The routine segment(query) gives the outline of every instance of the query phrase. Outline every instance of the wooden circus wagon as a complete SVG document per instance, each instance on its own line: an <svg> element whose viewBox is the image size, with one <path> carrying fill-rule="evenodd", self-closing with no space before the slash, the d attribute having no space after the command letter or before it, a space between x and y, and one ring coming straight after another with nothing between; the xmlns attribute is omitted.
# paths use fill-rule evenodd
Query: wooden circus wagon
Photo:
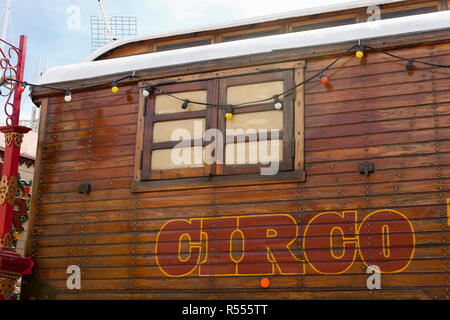
<svg viewBox="0 0 450 320"><path fill-rule="evenodd" d="M24 299L348 299L449 299L449 282L450 200L449 187L450 163L450 0L415 0L411 1L365 1L358 5L339 5L178 32L145 36L117 41L93 53L83 63L49 69L32 93L34 102L42 108L27 253L35 260L34 274L25 278L22 290Z"/></svg>

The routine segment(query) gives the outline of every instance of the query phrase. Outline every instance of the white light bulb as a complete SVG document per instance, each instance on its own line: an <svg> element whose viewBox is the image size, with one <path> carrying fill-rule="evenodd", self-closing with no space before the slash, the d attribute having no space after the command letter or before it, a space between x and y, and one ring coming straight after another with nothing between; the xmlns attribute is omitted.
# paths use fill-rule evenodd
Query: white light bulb
<svg viewBox="0 0 450 320"><path fill-rule="evenodd" d="M282 109L282 103L281 102L277 102L276 104L275 102L275 106L274 104L275 109L279 110Z"/></svg>
<svg viewBox="0 0 450 320"><path fill-rule="evenodd" d="M150 94L150 92L145 89L144 89L142 93L144 95L142 96L148 97Z"/></svg>
<svg viewBox="0 0 450 320"><path fill-rule="evenodd" d="M68 91L67 93L66 91L66 95L65 98L64 98L66 102L70 102L72 99L70 91Z"/></svg>

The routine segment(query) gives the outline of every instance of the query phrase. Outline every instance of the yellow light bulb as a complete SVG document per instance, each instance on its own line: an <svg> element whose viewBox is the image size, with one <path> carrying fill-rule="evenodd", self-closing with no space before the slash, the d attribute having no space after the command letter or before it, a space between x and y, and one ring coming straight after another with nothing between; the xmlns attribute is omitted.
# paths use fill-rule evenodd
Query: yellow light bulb
<svg viewBox="0 0 450 320"><path fill-rule="evenodd" d="M226 113L225 116L227 119L232 119L233 116L232 113Z"/></svg>
<svg viewBox="0 0 450 320"><path fill-rule="evenodd" d="M113 86L115 87L111 87L113 88L111 89L113 93L117 93L119 89L117 86Z"/></svg>
<svg viewBox="0 0 450 320"><path fill-rule="evenodd" d="M356 57L360 59L364 56L364 53L361 51L357 51L356 53Z"/></svg>

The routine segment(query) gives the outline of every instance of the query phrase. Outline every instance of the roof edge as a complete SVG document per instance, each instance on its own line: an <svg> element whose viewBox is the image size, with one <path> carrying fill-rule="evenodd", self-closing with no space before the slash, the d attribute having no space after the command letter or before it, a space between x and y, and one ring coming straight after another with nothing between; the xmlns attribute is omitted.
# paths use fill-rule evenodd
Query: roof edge
<svg viewBox="0 0 450 320"><path fill-rule="evenodd" d="M274 14L259 16L252 18L234 20L218 24L200 26L196 27L165 32L155 33L151 33L115 41L105 46L98 49L90 54L83 62L89 62L93 61L110 51L134 42L144 41L167 37L193 33L198 32L217 30L234 27L286 19L324 13L335 12L378 5L408 1L409 0L372 0L362 1L355 0L326 6L317 6L299 10L283 12Z"/></svg>
<svg viewBox="0 0 450 320"><path fill-rule="evenodd" d="M210 61L271 52L308 47L312 47L393 36L450 29L450 11L441 11L433 13L348 25L329 28L277 35L202 46L155 53L150 53L132 56L75 64L52 68L43 75L38 84L52 84L84 80L136 71L150 70L162 67L181 65L206 61Z"/></svg>

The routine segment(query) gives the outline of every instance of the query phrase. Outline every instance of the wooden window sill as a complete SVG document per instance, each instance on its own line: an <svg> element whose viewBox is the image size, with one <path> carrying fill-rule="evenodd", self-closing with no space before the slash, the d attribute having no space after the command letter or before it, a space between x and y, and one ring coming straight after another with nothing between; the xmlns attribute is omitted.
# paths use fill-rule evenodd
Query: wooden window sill
<svg viewBox="0 0 450 320"><path fill-rule="evenodd" d="M205 177L187 178L177 179L157 180L134 182L131 187L131 192L137 193L142 192L176 190L195 189L217 187L238 186L261 185L281 183L305 182L305 171L297 170L299 171L293 171L279 172L278 174L271 176L265 176L256 174L236 175L229 175Z"/></svg>

